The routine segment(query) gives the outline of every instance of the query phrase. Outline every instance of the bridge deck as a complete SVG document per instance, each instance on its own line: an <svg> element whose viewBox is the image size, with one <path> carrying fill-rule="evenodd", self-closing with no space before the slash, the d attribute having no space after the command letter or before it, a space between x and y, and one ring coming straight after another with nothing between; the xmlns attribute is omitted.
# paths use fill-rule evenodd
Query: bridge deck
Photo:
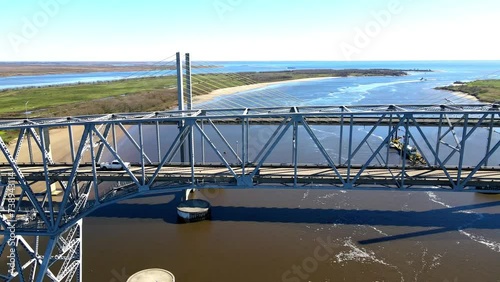
<svg viewBox="0 0 500 282"><path fill-rule="evenodd" d="M345 166L337 168L341 179L332 168L325 166L299 166L297 172L297 183L306 184L329 185L342 185L348 178L348 170ZM405 171L405 185L417 185L450 186L450 180L443 169L439 168L419 167L407 167ZM394 166L392 167L369 167L362 171L355 183L357 185L388 185L392 186L401 179L401 167ZM293 184L295 175L293 166L273 166L269 165L262 167L253 179L254 184L264 183ZM225 166L217 165L196 165L194 173L196 183L230 183L235 182L235 177ZM182 183L191 182L191 167L187 165L169 165L161 168L156 181L174 181ZM485 168L476 172L468 183L468 186L479 187L488 187L492 189L500 189L500 175L496 168ZM70 177L72 166L60 164L50 165L48 176L52 181L67 181ZM96 174L98 181L130 181L131 179L127 172L123 170L115 171L96 170ZM22 171L27 181L45 181L45 177L43 167L36 165L24 165ZM93 181L93 173L91 165L83 165L78 169L77 180L82 181ZM151 178L158 167L150 165L145 167L145 178ZM458 169L450 167L445 169L451 179L457 180ZM142 174L140 165L133 165L130 170L139 180ZM361 168L352 166L349 173L349 179L353 179ZM465 178L472 172L472 168L462 168L461 178ZM0 173L4 175L12 170L9 166L0 166ZM238 166L231 167L237 175L242 175L242 168ZM251 173L255 167L246 167L245 174Z"/></svg>
<svg viewBox="0 0 500 282"><path fill-rule="evenodd" d="M394 117L388 117L380 119L380 117L364 117L354 116L352 117L354 125L372 126L378 124L382 126L388 126L397 124L401 119ZM308 117L304 119L311 125L340 125L349 123L350 119L349 117L339 118L341 117ZM448 123L446 119L441 119L438 117L415 117L415 120L420 126L435 127ZM449 118L450 123L460 127L466 125L470 127L479 123L481 119L472 117L465 121L460 118ZM255 125L264 124L276 125L281 123L283 119L277 118L255 118L250 119L250 123ZM236 124L241 123L241 120L235 119L215 119L211 120L216 124ZM490 124L485 124L484 126L500 127L500 120L496 119Z"/></svg>

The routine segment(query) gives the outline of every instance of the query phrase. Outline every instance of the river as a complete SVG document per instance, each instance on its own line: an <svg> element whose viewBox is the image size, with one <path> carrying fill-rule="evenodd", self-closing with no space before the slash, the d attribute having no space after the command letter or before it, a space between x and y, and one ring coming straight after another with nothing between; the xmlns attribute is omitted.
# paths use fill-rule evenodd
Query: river
<svg viewBox="0 0 500 282"><path fill-rule="evenodd" d="M128 276L142 269L157 267L166 269L174 273L178 281L224 282L243 281L281 281L285 282L318 281L499 281L500 241L500 196L472 193L416 192L337 191L300 189L294 190L212 190L196 191L195 197L209 200L213 206L212 220L189 224L177 224L175 209L181 195L167 195L129 200L103 208L84 219L83 264L85 281L125 281ZM370 63L368 67L415 68L433 69L431 73L412 73L405 77L376 77L342 78L296 83L285 83L224 97L196 106L201 108L234 104L245 106L258 106L276 93L293 98L285 101L307 105L404 104L450 103L476 102L451 93L434 90L435 86L448 84L454 81L498 77L499 63L471 62L385 62ZM234 65L257 69L287 67L301 68L303 63L241 62ZM318 125L315 129L320 138L335 140L335 132L323 131ZM246 97L262 97L253 104ZM257 136L260 129L256 125L252 136ZM229 125L222 129L228 134L232 130ZM359 127L359 136L368 130ZM472 162L474 157L472 153L467 159ZM330 63L318 63L319 68ZM500 133L493 136L498 142Z"/></svg>

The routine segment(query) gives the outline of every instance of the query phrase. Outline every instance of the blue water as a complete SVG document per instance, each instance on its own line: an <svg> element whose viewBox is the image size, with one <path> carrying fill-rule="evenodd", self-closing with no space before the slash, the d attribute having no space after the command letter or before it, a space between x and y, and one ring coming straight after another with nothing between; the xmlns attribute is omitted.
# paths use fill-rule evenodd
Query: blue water
<svg viewBox="0 0 500 282"><path fill-rule="evenodd" d="M453 82L455 80L470 80L490 78L497 78L500 74L500 61L378 61L362 62L328 61L324 62L316 61L302 61L290 62L286 61L272 62L247 61L223 62L216 61L212 62L193 62L193 73L212 73L223 72L225 73L274 71L294 69L342 69L357 68L361 69L378 68L403 69L430 69L435 72L424 74L437 81ZM143 71L121 72L100 72L46 75L28 76L17 76L0 78L0 89L54 85L107 81L131 78L168 75L174 75L176 71L168 70L163 71ZM206 65L209 64L219 67L213 68L194 68L197 66ZM88 65L88 63L80 63L83 65Z"/></svg>
<svg viewBox="0 0 500 282"><path fill-rule="evenodd" d="M434 87L448 85L456 81L470 81L480 79L492 79L499 78L500 72L500 62L369 62L337 63L336 68L381 68L404 69L431 69L433 72L408 72L408 76L394 77L355 77L333 78L304 82L291 82L273 85L253 90L242 92L235 95L220 97L212 101L198 105L202 108L250 107L263 106L297 106L375 104L426 104L475 103L471 99L444 91L435 90ZM318 62L317 68L322 67L333 67L332 63ZM263 66L278 68L286 63L279 63L273 64L269 63ZM296 63L296 68L310 66L304 63ZM234 65L228 68L235 69Z"/></svg>

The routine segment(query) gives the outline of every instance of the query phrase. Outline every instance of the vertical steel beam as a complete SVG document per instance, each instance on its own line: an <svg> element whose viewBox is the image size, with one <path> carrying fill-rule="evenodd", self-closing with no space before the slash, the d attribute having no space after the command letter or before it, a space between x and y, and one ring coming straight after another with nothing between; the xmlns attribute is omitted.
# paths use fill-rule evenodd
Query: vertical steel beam
<svg viewBox="0 0 500 282"><path fill-rule="evenodd" d="M79 246L77 251L77 255L79 258L79 264L78 269L76 273L76 281L78 282L82 282L83 280L83 218L82 218L75 224L78 224L79 228L78 239L79 237Z"/></svg>
<svg viewBox="0 0 500 282"><path fill-rule="evenodd" d="M99 132L98 131L95 127L95 124L91 124L92 129L89 134L89 141L90 149L89 149L91 157L92 175L93 176L92 185L94 189L95 201L98 203L100 203L99 193L98 192L97 171L95 155L93 141L94 134ZM103 142L106 142L104 138ZM93 130L95 133L92 132Z"/></svg>
<svg viewBox="0 0 500 282"><path fill-rule="evenodd" d="M246 126L245 118L243 118L242 121L241 126L242 124L242 134L241 138L242 142L242 152L241 161L242 175L245 175L246 157L245 159L246 153L246 129L245 124Z"/></svg>
<svg viewBox="0 0 500 282"><path fill-rule="evenodd" d="M40 268L40 270L36 278L36 282L43 282L49 266L52 258L52 253L60 235L59 233L58 235L52 236L50 238L45 251Z"/></svg>
<svg viewBox="0 0 500 282"><path fill-rule="evenodd" d="M186 52L185 57L186 79L187 102L187 110L192 110L192 86L191 67L190 54Z"/></svg>
<svg viewBox="0 0 500 282"><path fill-rule="evenodd" d="M27 135L26 135L28 147L29 159L29 161L32 165L34 161L33 157L32 146L30 134L30 131L28 131Z"/></svg>
<svg viewBox="0 0 500 282"><path fill-rule="evenodd" d="M353 120L353 116L351 113L350 117L349 128L349 136L348 151L347 170L346 183L348 187L346 188L352 188L351 185L351 173L352 155L353 131L354 122Z"/></svg>
<svg viewBox="0 0 500 282"><path fill-rule="evenodd" d="M116 128L115 123L112 123L112 137L113 147L114 151L118 153L117 143Z"/></svg>
<svg viewBox="0 0 500 282"><path fill-rule="evenodd" d="M407 149L409 145L408 143L409 139L409 125L408 127L409 121L409 116L405 114L404 117L405 134L403 142L402 155L402 162L401 181L401 188L405 188L404 183L406 175L406 159L408 155Z"/></svg>
<svg viewBox="0 0 500 282"><path fill-rule="evenodd" d="M189 161L191 169L191 182L194 186L195 182L195 150L194 145L195 147L194 136L194 124L197 122L194 120L189 120L189 132L188 141L189 145L188 149L189 153Z"/></svg>
<svg viewBox="0 0 500 282"><path fill-rule="evenodd" d="M190 127L188 139L188 146L189 160L191 168L191 181L194 186L195 180L195 163L194 132L193 123L195 123L195 120L190 120ZM190 54L186 52L185 56L186 66L186 78L187 104L187 110L192 110L192 82L191 65Z"/></svg>
<svg viewBox="0 0 500 282"><path fill-rule="evenodd" d="M434 161L434 165L436 166L438 162L439 155L439 151L441 142L441 134L443 122L443 114L441 113L440 115L438 129L436 144L436 157Z"/></svg>
<svg viewBox="0 0 500 282"><path fill-rule="evenodd" d="M486 154L488 153L491 147L491 143L493 131L493 126L494 118L495 114L491 114L491 118L490 120L488 132L488 136L486 150ZM488 166L488 164L489 158L486 158L484 166Z"/></svg>
<svg viewBox="0 0 500 282"><path fill-rule="evenodd" d="M157 152L158 162L160 162L161 158L161 140L160 129L159 122L158 119L155 123L156 134L157 148Z"/></svg>
<svg viewBox="0 0 500 282"><path fill-rule="evenodd" d="M70 148L71 158L72 163L74 163L75 159L74 145L73 134L72 126L70 125L68 126L69 140L69 144Z"/></svg>
<svg viewBox="0 0 500 282"><path fill-rule="evenodd" d="M183 74L184 74L183 70L181 54L180 52L177 52L176 55L177 80L178 100L178 109L179 111L183 111L185 110L184 99L184 91ZM184 144L181 144L181 148L180 153L181 163L185 164L185 148ZM183 120L181 120L178 125L179 129L179 132L182 131L182 127L184 126Z"/></svg>
<svg viewBox="0 0 500 282"><path fill-rule="evenodd" d="M340 124L340 134L339 147L339 151L338 155L339 155L338 159L338 163L339 165L342 164L342 152L343 140L344 122L344 107L341 107Z"/></svg>
<svg viewBox="0 0 500 282"><path fill-rule="evenodd" d="M49 177L47 154L43 154L42 157L46 189L46 194L48 201L49 214L50 214L49 218L52 226L53 226L55 230L58 227L54 226L54 211L53 207L52 196L51 181ZM46 141L48 138L44 135L48 134L49 131L41 127L39 129L41 135L40 138L41 151L44 152L46 151Z"/></svg>
<svg viewBox="0 0 500 282"><path fill-rule="evenodd" d="M459 189L463 189L461 182L461 178L465 151L466 140L468 139L467 130L469 116L466 112L464 122L462 135L462 139L460 145L460 150L458 167L457 176L457 184Z"/></svg>
<svg viewBox="0 0 500 282"><path fill-rule="evenodd" d="M390 144L392 141L392 135L391 137L387 143L386 154L386 168L389 164L389 158L390 148ZM392 122L393 118L392 114L390 114L389 121L388 131L388 135L391 135Z"/></svg>
<svg viewBox="0 0 500 282"><path fill-rule="evenodd" d="M179 112L184 110L184 106L183 81L183 70L182 66L181 53L177 51L176 55L176 59L177 77L177 82L178 102L178 108Z"/></svg>
<svg viewBox="0 0 500 282"><path fill-rule="evenodd" d="M244 160L248 163L249 159L249 133L250 125L250 121L247 117L246 122L246 137L245 141L241 141L245 143L241 145L243 146L241 147L245 146L246 148L245 153L246 151Z"/></svg>
<svg viewBox="0 0 500 282"><path fill-rule="evenodd" d="M145 168L144 149L144 145L143 128L143 124L141 123L138 124L139 138L140 154L141 174L141 182L142 186L144 186L146 181L145 178Z"/></svg>
<svg viewBox="0 0 500 282"><path fill-rule="evenodd" d="M293 157L294 175L294 187L297 187L298 167L298 124L297 117L294 117L293 122L293 136L292 140Z"/></svg>
<svg viewBox="0 0 500 282"><path fill-rule="evenodd" d="M201 153L202 163L204 166L205 162L205 140L202 134L200 134L201 144ZM201 131L204 131L204 119L201 119Z"/></svg>

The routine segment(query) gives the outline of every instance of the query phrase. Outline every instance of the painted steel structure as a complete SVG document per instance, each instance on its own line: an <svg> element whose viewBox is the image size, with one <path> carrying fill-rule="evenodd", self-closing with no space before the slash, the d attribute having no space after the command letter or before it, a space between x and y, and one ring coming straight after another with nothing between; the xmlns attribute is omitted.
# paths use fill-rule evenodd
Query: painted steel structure
<svg viewBox="0 0 500 282"><path fill-rule="evenodd" d="M74 117L0 121L0 130L18 132L17 142L9 147L0 137L2 189L0 210L3 239L0 250L3 261L12 260L12 267L0 277L8 281L82 281L82 218L98 208L122 200L138 196L203 188L245 189L254 188L279 189L372 189L464 191L500 191L499 138L494 135L499 121L499 107L495 104L472 104L468 105L385 105L256 108L170 111L147 113L132 113ZM48 152L46 143L50 138L50 129L67 130L67 145L56 149L70 151L70 162L57 163ZM411 144L421 155L422 163L410 162L410 151L401 150L400 162L390 163L391 142L399 131L404 147ZM119 162L132 161L133 166L119 171L100 171L97 165L106 156ZM327 144L319 138L314 124L321 124L321 129L338 133L338 144ZM302 151L313 146L320 158L308 163L301 160ZM362 136L354 139L357 121L370 120L370 125ZM471 145L478 160L472 165L465 157ZM257 146L251 137L265 128L267 132ZM130 148L125 151L119 145L119 136L128 142ZM287 154L276 154L277 148L283 149L284 143L289 150ZM373 139L373 132L386 132L382 139ZM18 161L22 154L31 156L26 164ZM479 142L475 137L479 131L488 138ZM131 150L138 156L135 160L126 159ZM273 120L274 125L262 125L262 119ZM434 123L419 124L423 120L432 120ZM221 130L225 126L231 126L231 130ZM239 142L234 147L234 135ZM186 153L187 159L179 158ZM164 138L165 133L172 138Z"/></svg>

